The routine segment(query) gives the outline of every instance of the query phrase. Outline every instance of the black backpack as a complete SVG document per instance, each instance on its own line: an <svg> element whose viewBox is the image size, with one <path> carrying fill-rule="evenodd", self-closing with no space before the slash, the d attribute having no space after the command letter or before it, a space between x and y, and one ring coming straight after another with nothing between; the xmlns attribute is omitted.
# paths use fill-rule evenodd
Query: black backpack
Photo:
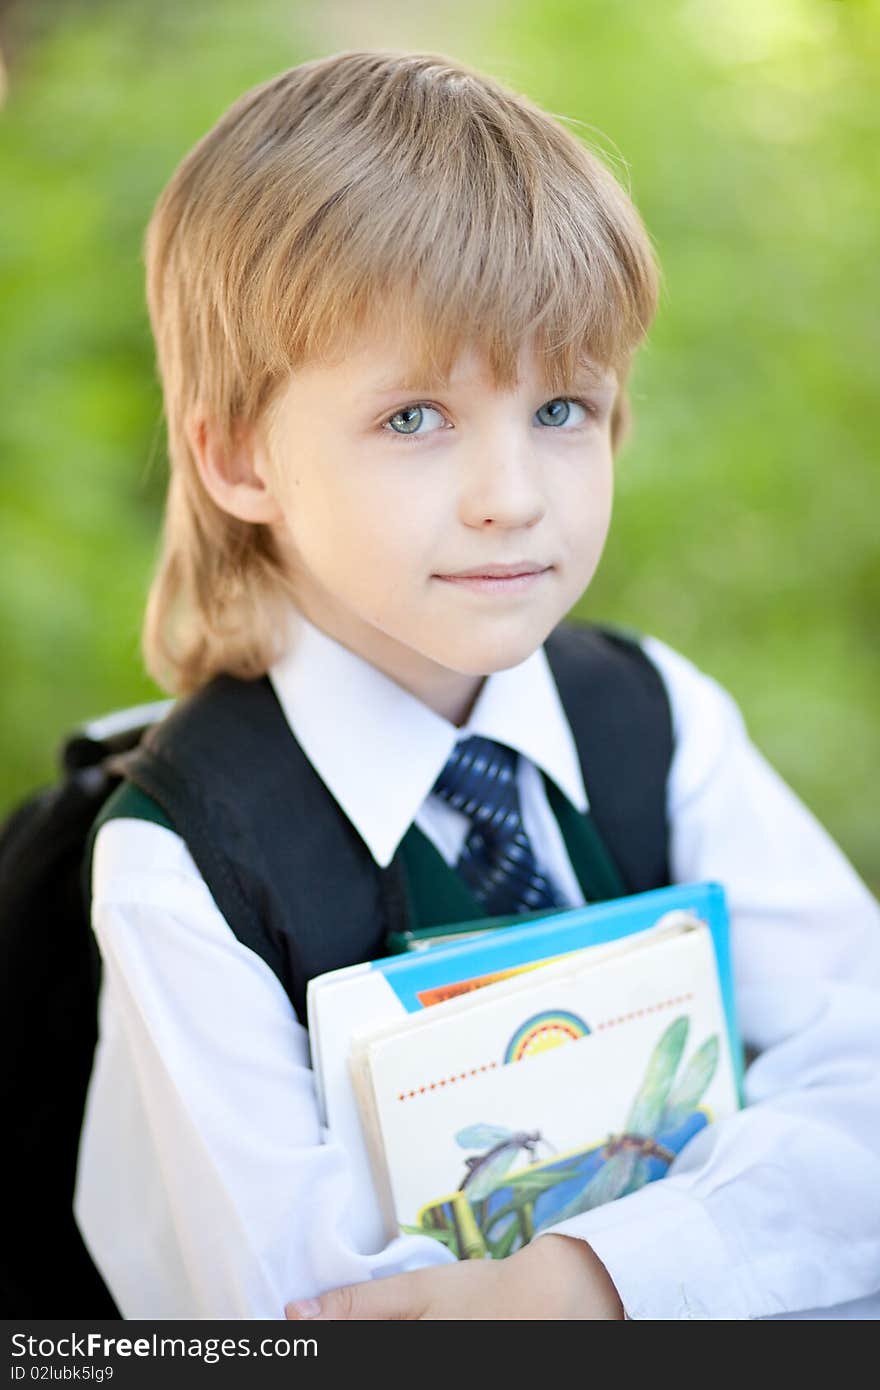
<svg viewBox="0 0 880 1390"><path fill-rule="evenodd" d="M81 872L84 849L93 820L120 779L104 767L103 759L137 745L146 726L165 713L170 701L122 712L76 731L63 745L61 782L30 797L11 814L0 834L0 978L4 987L4 1112L8 1137L6 1207L0 1267L0 1311L4 1317L47 1317L116 1318L120 1315L82 1243L71 1209L82 1114L97 1035L96 1003L101 969L84 899ZM44 1302L51 1288L55 1307Z"/></svg>
<svg viewBox="0 0 880 1390"><path fill-rule="evenodd" d="M232 931L275 969L301 1019L306 979L321 970L380 954L389 929L408 926L399 855L381 872L292 737L267 677L245 682L221 674L191 697L123 711L77 730L62 746L62 780L19 805L0 832L0 1009L6 1028L7 1216L0 1258L0 1313L6 1317L119 1318L119 1312L82 1242L72 1211L79 1138L97 1034L100 959L90 924L89 843L96 821L121 782L143 794L184 839ZM671 718L661 678L635 643L618 632L561 624L545 644L584 766L597 833L616 861L627 893L667 883L665 786L672 749ZM302 806L307 806L307 833L299 845L284 827L303 823ZM322 938L332 940L334 955L322 955ZM614 896L621 889L607 888L591 896ZM252 773L242 780L238 760ZM327 877L328 862L340 871Z"/></svg>

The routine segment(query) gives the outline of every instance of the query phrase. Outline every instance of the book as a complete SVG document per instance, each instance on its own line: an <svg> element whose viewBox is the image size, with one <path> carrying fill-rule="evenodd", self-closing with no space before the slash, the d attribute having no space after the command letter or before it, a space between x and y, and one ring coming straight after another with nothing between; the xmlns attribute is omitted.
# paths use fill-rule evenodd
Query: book
<svg viewBox="0 0 880 1390"><path fill-rule="evenodd" d="M456 1258L503 1257L549 1224L659 1178L698 1129L740 1107L743 1063L733 1004L726 908L719 884L679 886L534 918L525 924L473 932L425 949L331 972L311 982L308 994L309 1028L319 1101L329 1140L343 1143L353 1160L352 1222L357 1243L368 1254L400 1231L417 1231L441 1241Z"/></svg>

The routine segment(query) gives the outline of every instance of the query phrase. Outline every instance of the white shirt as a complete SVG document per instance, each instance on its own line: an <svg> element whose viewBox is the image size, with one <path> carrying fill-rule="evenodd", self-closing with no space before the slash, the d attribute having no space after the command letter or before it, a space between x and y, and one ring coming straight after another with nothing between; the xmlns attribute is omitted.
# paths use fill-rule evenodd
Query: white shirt
<svg viewBox="0 0 880 1390"><path fill-rule="evenodd" d="M880 1318L880 908L837 847L750 742L736 704L718 684L656 638L642 644L664 680L673 712L675 750L667 787L672 881L717 880L727 889L739 1023L745 1044L761 1053L745 1073L746 1110L704 1129L684 1148L661 1181L549 1229L588 1240L604 1263L631 1318ZM273 971L233 936L178 835L151 822L123 818L104 825L95 840L92 921L103 959L99 1038L84 1120L75 1202L79 1228L125 1319L282 1318L289 1299L449 1260L451 1253L428 1237L400 1236L381 1251L358 1250L348 1230L349 1158L318 1118L307 1037ZM519 750L521 811L540 865L553 875L573 906L584 901L538 771L541 767L582 812L589 805L577 753L543 647L518 666L489 676L465 726L458 728L299 615L288 653L269 673L282 708L304 751L379 863L386 866L413 819L453 865L468 831L468 819L429 792L457 740L478 732Z"/></svg>

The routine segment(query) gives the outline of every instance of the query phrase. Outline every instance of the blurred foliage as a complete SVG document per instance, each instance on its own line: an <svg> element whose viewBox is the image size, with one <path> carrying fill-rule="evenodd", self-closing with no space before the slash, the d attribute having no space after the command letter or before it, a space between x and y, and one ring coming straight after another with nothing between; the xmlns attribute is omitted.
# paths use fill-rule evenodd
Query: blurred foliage
<svg viewBox="0 0 880 1390"><path fill-rule="evenodd" d="M880 766L880 685L877 425L878 297L880 12L856 0L627 0L526 0L468 5L468 26L445 42L397 24L407 7L384 3L385 34L345 32L345 10L258 1L75 5L55 2L12 7L3 34L10 88L0 119L0 352L4 402L0 418L0 579L4 588L1 805L51 776L58 739L76 720L157 695L138 658L140 620L157 540L165 471L160 399L143 296L140 244L152 204L180 157L243 89L304 58L345 46L440 47L493 73L568 121L628 182L657 246L666 277L661 312L633 377L635 431L619 462L617 517L603 566L582 605L583 614L611 618L666 639L723 681L739 699L755 740L873 882L880 882L875 783ZM336 27L322 40L317 13L335 14Z"/></svg>

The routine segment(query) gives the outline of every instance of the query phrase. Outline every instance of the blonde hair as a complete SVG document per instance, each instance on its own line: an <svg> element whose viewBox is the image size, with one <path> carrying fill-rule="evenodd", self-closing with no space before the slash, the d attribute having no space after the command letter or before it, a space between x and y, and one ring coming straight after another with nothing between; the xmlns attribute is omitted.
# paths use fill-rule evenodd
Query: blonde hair
<svg viewBox="0 0 880 1390"><path fill-rule="evenodd" d="M263 675L276 656L291 586L268 526L241 521L216 506L201 481L186 431L196 407L230 443L239 424L258 423L296 365L343 350L353 334L399 304L414 376L443 383L464 344L479 341L497 388L513 386L520 347L530 337L540 345L549 388L561 394L584 359L615 368L621 383L611 429L616 448L628 425L625 374L657 308L658 273L649 238L629 198L603 163L561 124L520 94L442 54L352 50L301 64L246 92L184 158L158 200L146 233L147 299L163 387L171 470L161 550L144 617L143 649L147 668L160 685L176 695L194 691L221 670L246 678Z"/></svg>

